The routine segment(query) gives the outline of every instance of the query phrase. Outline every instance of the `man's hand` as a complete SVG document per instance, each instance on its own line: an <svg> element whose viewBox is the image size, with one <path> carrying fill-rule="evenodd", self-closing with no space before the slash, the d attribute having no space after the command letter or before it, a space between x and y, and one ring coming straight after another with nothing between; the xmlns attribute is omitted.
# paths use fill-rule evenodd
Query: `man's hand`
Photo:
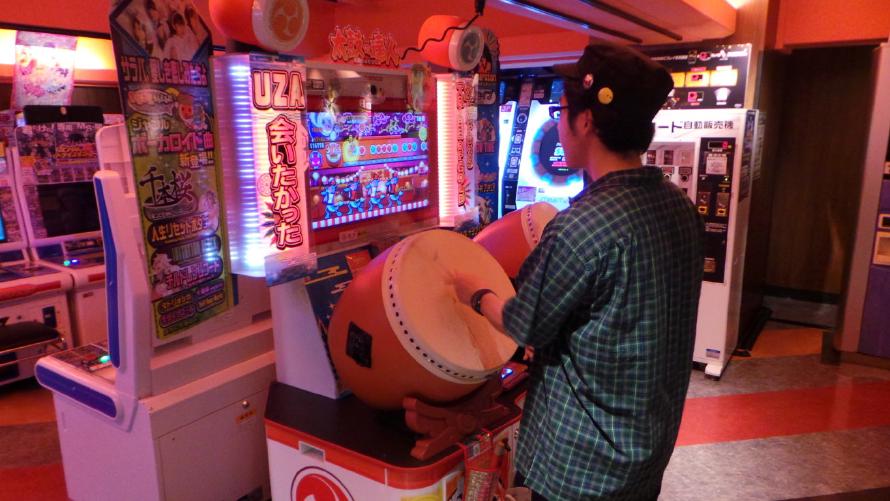
<svg viewBox="0 0 890 501"><path fill-rule="evenodd" d="M458 299L462 304L470 305L470 301L473 294L480 289L487 288L487 284L478 277L460 272L454 272L452 276L452 282L455 288L455 292Z"/></svg>

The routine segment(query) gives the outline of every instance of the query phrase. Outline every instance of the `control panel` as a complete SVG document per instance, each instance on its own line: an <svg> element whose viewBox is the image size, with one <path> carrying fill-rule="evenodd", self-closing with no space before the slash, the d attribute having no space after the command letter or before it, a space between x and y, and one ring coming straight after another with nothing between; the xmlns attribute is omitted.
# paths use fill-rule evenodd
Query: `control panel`
<svg viewBox="0 0 890 501"><path fill-rule="evenodd" d="M57 353L52 356L58 360L81 370L92 373L107 367L111 366L111 358L108 350L107 341L82 346L69 350Z"/></svg>
<svg viewBox="0 0 890 501"><path fill-rule="evenodd" d="M731 205L733 167L735 159L736 145L736 138L705 137L701 138L697 186L696 209L703 216L706 234L704 248L705 254L704 279L713 282L724 282L725 278L726 259Z"/></svg>

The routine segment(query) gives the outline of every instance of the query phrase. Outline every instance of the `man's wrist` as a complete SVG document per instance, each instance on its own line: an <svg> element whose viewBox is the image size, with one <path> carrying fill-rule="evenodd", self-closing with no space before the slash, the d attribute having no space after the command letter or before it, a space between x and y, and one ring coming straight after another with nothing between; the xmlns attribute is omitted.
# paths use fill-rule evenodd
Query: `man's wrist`
<svg viewBox="0 0 890 501"><path fill-rule="evenodd" d="M495 294L491 289L484 288L478 290L474 292L470 299L470 305L474 311L478 314L482 315L483 314L481 310L482 300L488 293Z"/></svg>

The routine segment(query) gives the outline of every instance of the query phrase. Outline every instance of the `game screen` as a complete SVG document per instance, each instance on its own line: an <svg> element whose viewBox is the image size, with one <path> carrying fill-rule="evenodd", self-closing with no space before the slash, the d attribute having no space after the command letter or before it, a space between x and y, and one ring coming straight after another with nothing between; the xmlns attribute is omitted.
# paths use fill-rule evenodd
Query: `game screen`
<svg viewBox="0 0 890 501"><path fill-rule="evenodd" d="M584 187L583 171L568 168L558 134L557 121L550 117L549 107L558 103L562 92L561 81L555 80L544 95L537 86L521 92L518 101L507 101L500 107L499 122L501 137L511 139L501 143L499 157L503 179L515 179L515 208L504 204L505 211L518 210L527 205L541 201L549 202L561 210L569 206L570 199L578 194ZM514 185L511 181L509 190Z"/></svg>
<svg viewBox="0 0 890 501"><path fill-rule="evenodd" d="M6 234L5 223L1 212L0 214L0 243L5 243L7 239Z"/></svg>
<svg viewBox="0 0 890 501"><path fill-rule="evenodd" d="M391 214L424 208L430 205L429 126L426 114L413 112L345 112L341 113L311 112L307 116L310 139L309 207L313 229L326 228L360 221Z"/></svg>
<svg viewBox="0 0 890 501"><path fill-rule="evenodd" d="M46 237L53 237L88 232L98 231L100 227L93 183L89 182L76 182L72 183L44 184L36 186L40 210L40 218L34 218L35 225L41 225L39 234Z"/></svg>

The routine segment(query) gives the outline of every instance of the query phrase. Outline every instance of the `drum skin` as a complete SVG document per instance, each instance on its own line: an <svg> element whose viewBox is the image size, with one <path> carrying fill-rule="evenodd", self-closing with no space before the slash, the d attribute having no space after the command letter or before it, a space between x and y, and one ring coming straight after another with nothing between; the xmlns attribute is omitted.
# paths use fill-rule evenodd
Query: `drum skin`
<svg viewBox="0 0 890 501"><path fill-rule="evenodd" d="M402 252L397 244L376 257L355 276L335 306L328 332L328 344L331 357L340 381L361 400L371 406L382 409L399 409L405 396L418 397L430 403L446 403L461 398L486 382L485 375L475 374L463 381L439 364L446 355L424 352L428 349L414 345L416 334L408 334L411 323L407 313L387 316L387 305L384 301L390 301L393 275L385 269L392 252ZM506 349L501 345L499 353L503 358L496 367L491 367L488 372L494 373L507 361L515 348L515 343L504 337L512 348ZM369 356L356 356L355 339L365 339L365 349L370 345ZM499 295L512 294L512 287L504 275L499 284ZM486 252L464 236L457 235L467 243L474 247L488 259ZM485 321L466 306L459 306L467 310L466 314ZM444 342L463 342L457 336ZM413 356L407 351L411 345L416 352ZM500 272L496 263L492 261L490 266ZM396 334L393 327L406 329ZM395 284L396 298L398 302L398 284ZM405 333L401 341L397 336ZM431 230L446 233L442 230Z"/></svg>
<svg viewBox="0 0 890 501"><path fill-rule="evenodd" d="M501 265L509 277L515 279L522 265L531 252L538 244L546 224L556 216L557 209L549 203L539 202L514 211L490 224L477 234L473 240L486 248Z"/></svg>

